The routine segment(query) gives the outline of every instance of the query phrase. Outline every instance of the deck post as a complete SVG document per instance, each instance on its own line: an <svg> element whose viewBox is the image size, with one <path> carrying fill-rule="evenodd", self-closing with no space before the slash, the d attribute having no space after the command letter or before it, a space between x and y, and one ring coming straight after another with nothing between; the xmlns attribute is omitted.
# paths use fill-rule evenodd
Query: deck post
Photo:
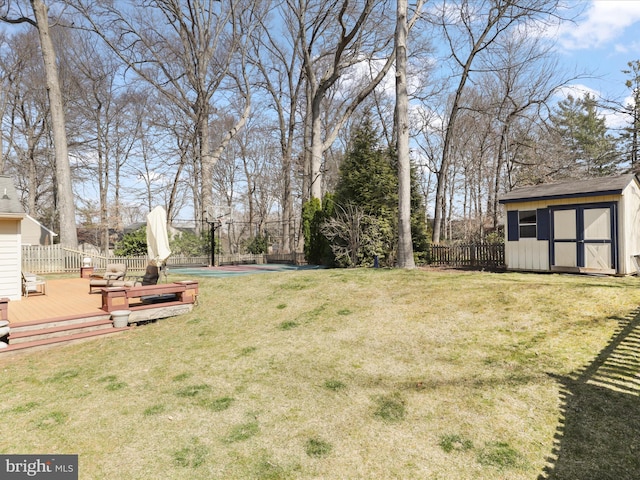
<svg viewBox="0 0 640 480"><path fill-rule="evenodd" d="M4 298L0 298L0 321L8 321L8 306L10 299L5 297Z"/></svg>
<svg viewBox="0 0 640 480"><path fill-rule="evenodd" d="M116 310L126 310L129 308L129 304L127 294L127 288L123 287L108 287L101 289L102 293L102 310L109 312Z"/></svg>
<svg viewBox="0 0 640 480"><path fill-rule="evenodd" d="M198 287L199 285L197 281L187 280L183 281L174 282L176 283L181 284L186 286L186 290L180 294L180 301L187 303L196 303L197 299L198 291Z"/></svg>

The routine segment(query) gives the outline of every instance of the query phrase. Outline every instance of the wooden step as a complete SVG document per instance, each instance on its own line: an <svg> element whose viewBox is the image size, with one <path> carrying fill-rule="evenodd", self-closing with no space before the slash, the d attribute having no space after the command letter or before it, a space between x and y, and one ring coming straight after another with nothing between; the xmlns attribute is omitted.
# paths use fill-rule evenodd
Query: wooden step
<svg viewBox="0 0 640 480"><path fill-rule="evenodd" d="M96 314L86 314L23 322L16 324L10 324L10 332L8 336L8 346L0 349L0 354L38 348L75 342L92 338L126 331L130 327L120 328L114 328L109 313L100 312Z"/></svg>
<svg viewBox="0 0 640 480"><path fill-rule="evenodd" d="M26 350L46 347L54 345L73 343L90 339L95 337L114 334L129 330L131 327L116 328L110 327L103 329L47 338L19 343L9 344L6 348L0 349L0 354Z"/></svg>
<svg viewBox="0 0 640 480"><path fill-rule="evenodd" d="M118 333L129 330L131 326L120 328L114 328L110 313L102 311L82 314L16 323L9 323L10 331L8 338L8 345L4 348L0 348L0 356L4 353L17 352L33 349L38 349L90 339L96 337ZM143 323L186 313L193 308L193 303L173 302L145 305L132 309L132 313L129 319L130 324ZM7 341L7 337L0 340Z"/></svg>
<svg viewBox="0 0 640 480"><path fill-rule="evenodd" d="M89 322L93 322L101 320L110 320L110 314L103 312L93 314L83 314L45 319L37 320L15 324L10 321L9 325L12 333L27 331L33 331L59 327L64 326L78 324L83 324Z"/></svg>
<svg viewBox="0 0 640 480"><path fill-rule="evenodd" d="M49 338L73 335L79 333L94 331L104 329L112 329L113 325L112 321L108 319L103 319L95 321L74 322L61 324L52 327L48 326L38 329L16 329L12 328L9 335L9 345L20 343L24 343L30 341L41 340Z"/></svg>

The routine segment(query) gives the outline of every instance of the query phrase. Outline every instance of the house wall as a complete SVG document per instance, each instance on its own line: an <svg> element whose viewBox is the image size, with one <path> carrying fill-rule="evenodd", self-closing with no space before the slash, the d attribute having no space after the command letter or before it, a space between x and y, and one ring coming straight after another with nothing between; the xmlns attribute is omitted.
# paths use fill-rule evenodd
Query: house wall
<svg viewBox="0 0 640 480"><path fill-rule="evenodd" d="M45 228L38 222L27 215L22 221L21 227L22 237L22 245L51 245L53 242L51 236L51 232Z"/></svg>
<svg viewBox="0 0 640 480"><path fill-rule="evenodd" d="M21 300L21 236L20 219L0 219L0 298L6 297L12 300Z"/></svg>
<svg viewBox="0 0 640 480"><path fill-rule="evenodd" d="M505 241L505 261L509 270L541 271L549 271L549 241L530 238L523 238L516 241ZM591 197L523 202L505 203L505 211L520 210L536 210L556 206L575 205L606 202L621 202L621 196L615 195L603 195ZM640 206L640 193L636 187L635 192L628 192L629 204L637 200ZM618 214L619 225L622 224L620 210ZM620 242L623 233L619 231L618 237ZM638 195L637 199L633 199L634 195ZM640 242L638 246L640 254Z"/></svg>

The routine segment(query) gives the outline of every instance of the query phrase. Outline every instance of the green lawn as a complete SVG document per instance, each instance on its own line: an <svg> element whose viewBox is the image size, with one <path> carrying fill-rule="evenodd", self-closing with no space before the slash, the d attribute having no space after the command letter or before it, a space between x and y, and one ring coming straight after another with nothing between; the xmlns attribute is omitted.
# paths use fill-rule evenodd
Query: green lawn
<svg viewBox="0 0 640 480"><path fill-rule="evenodd" d="M0 411L0 453L79 453L80 479L447 479L615 479L640 478L640 343L640 279L555 275L416 270L412 271L363 269L275 273L224 279L202 279L198 306L190 314L139 327L114 337L10 357L0 356Z"/></svg>

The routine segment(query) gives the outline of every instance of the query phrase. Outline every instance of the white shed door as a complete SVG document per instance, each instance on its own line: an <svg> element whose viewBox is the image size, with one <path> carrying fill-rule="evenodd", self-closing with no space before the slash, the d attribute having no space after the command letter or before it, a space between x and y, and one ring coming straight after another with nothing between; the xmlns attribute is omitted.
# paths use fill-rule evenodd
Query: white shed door
<svg viewBox="0 0 640 480"><path fill-rule="evenodd" d="M570 207L562 207L552 210L552 238L551 265L556 267L575 268L610 272L615 271L615 204L601 204Z"/></svg>
<svg viewBox="0 0 640 480"><path fill-rule="evenodd" d="M576 217L577 213L576 209L566 209L562 210L555 210L553 213L553 228L554 236L553 240L554 248L554 260L553 265L560 267L577 267L577 247L578 243L577 236L577 224Z"/></svg>
<svg viewBox="0 0 640 480"><path fill-rule="evenodd" d="M585 209L583 213L584 217L584 241L585 267L595 269L602 270L611 268L612 251L611 224L611 212L610 208L593 208L591 209Z"/></svg>

